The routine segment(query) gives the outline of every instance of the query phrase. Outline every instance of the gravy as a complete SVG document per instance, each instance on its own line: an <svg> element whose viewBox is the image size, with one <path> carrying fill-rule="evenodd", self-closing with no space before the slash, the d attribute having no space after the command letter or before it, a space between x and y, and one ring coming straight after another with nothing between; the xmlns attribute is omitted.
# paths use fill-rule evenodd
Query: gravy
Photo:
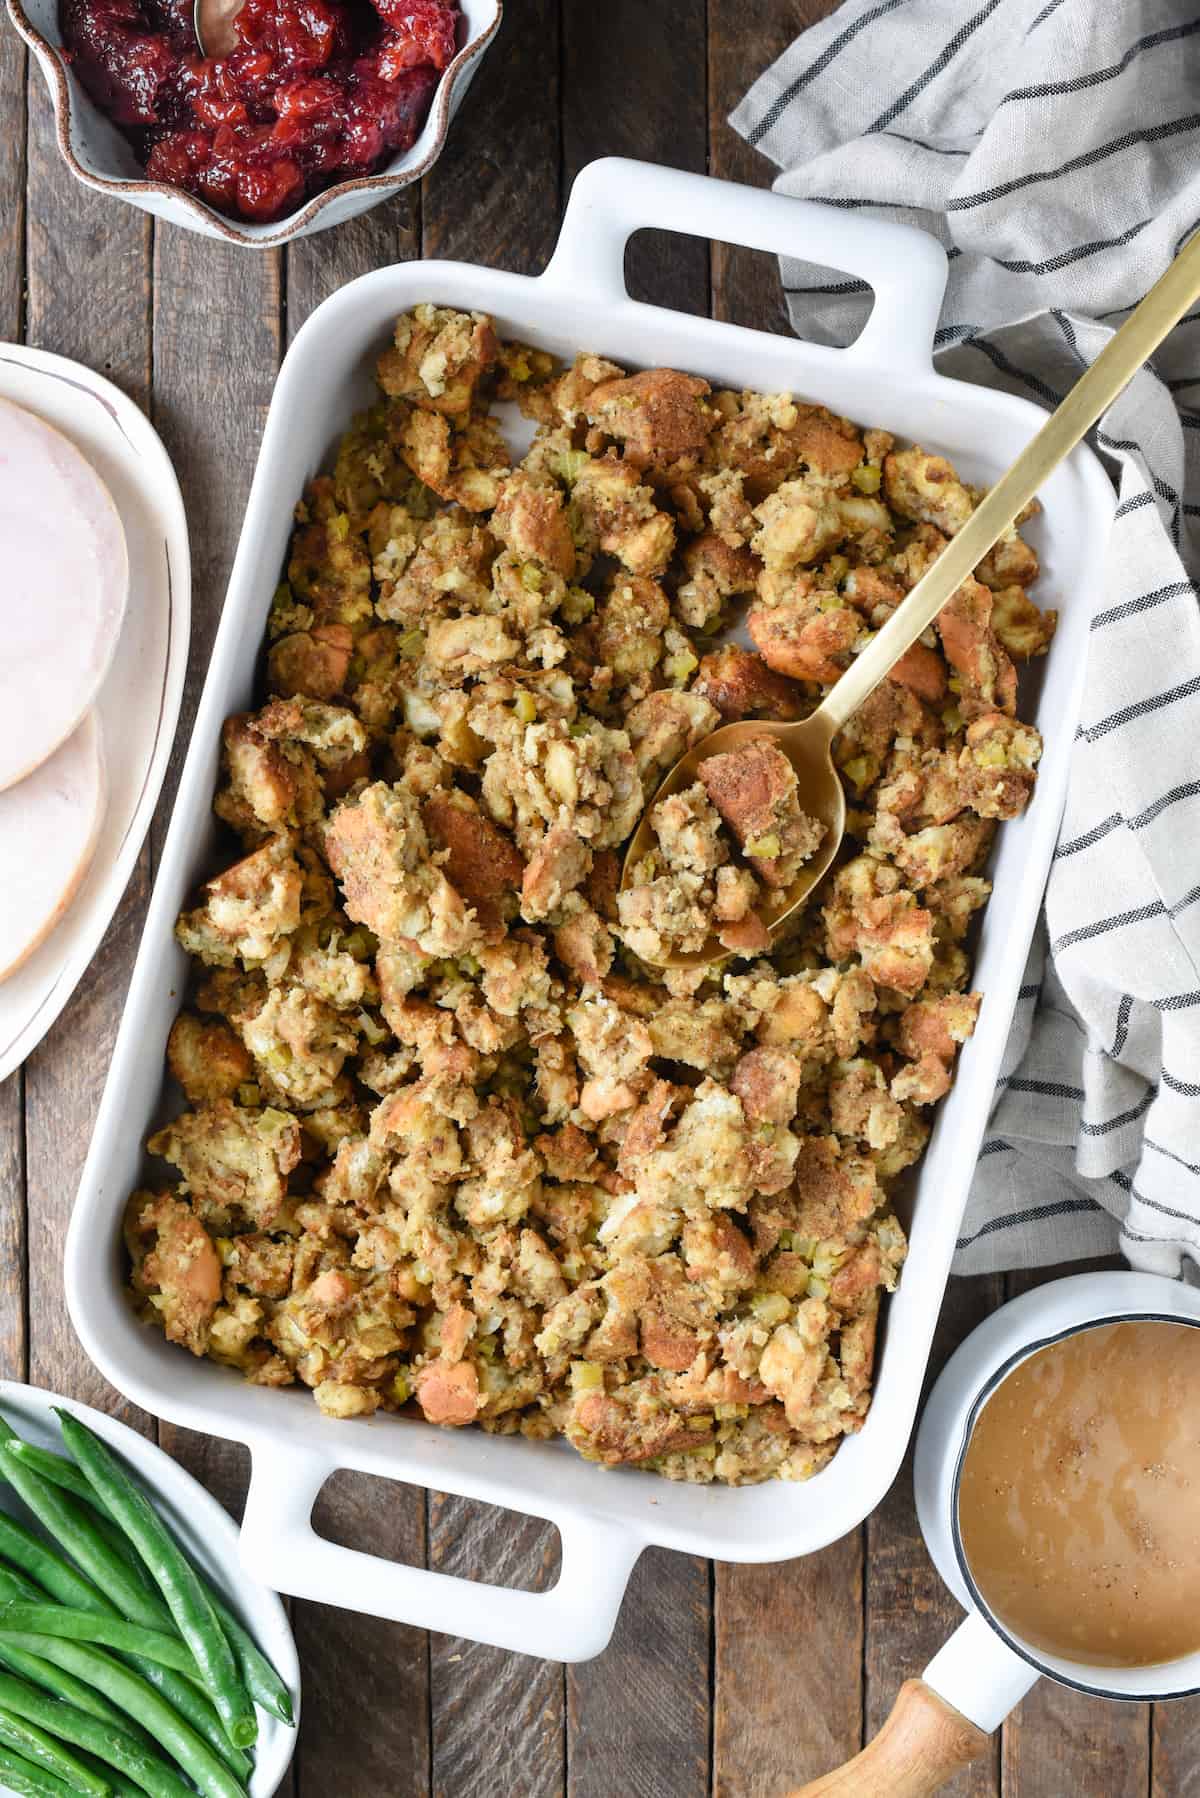
<svg viewBox="0 0 1200 1798"><path fill-rule="evenodd" d="M1184 1324L1139 1320L1084 1329L1026 1359L1002 1382L981 1412L965 1455L959 1498L961 1541L975 1583L995 1616L1032 1647L1098 1666L1144 1666L1174 1659L1200 1648L1200 1328Z"/></svg>

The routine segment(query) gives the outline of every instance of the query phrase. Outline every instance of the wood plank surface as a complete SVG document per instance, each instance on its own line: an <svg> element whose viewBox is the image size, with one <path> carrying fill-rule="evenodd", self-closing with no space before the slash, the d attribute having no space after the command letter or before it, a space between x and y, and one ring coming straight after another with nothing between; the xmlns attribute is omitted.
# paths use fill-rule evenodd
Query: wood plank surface
<svg viewBox="0 0 1200 1798"><path fill-rule="evenodd" d="M568 0L563 9L562 97L564 169L568 186L582 165L604 155L627 156L704 173L707 159L706 119L700 100L706 91L706 9L704 0L674 0L671 5L646 6L643 0L606 0L604 5L571 5ZM709 311L708 248L703 238L673 233L637 233L629 247L626 267L628 291L636 298L704 316Z"/></svg>
<svg viewBox="0 0 1200 1798"><path fill-rule="evenodd" d="M718 177L755 186L769 186L776 171L773 164L741 138L727 123L729 113L739 104L755 77L782 53L803 28L833 9L823 0L709 0L709 64L710 172ZM785 334L791 332L775 256L741 247L714 243L711 256L713 315L756 328Z"/></svg>
<svg viewBox="0 0 1200 1798"><path fill-rule="evenodd" d="M1191 1697L1153 1706L1151 1737L1151 1765L1150 1798L1200 1798L1200 1700Z"/></svg>
<svg viewBox="0 0 1200 1798"><path fill-rule="evenodd" d="M444 153L422 184L422 254L427 258L466 260L525 274L537 274L548 259L558 233L562 147L559 112L560 10L556 0L522 0L508 9L498 40L483 62L455 122Z"/></svg>
<svg viewBox="0 0 1200 1798"><path fill-rule="evenodd" d="M431 1789L436 1798L488 1798L499 1789L527 1794L529 1798L562 1798L564 1786L564 1685L561 1665L492 1648L453 1634L433 1633L430 1638L431 1741ZM539 1592L554 1586L561 1558L557 1530L540 1520L440 1493L429 1494L429 1564L436 1572ZM461 1600L447 1598L446 1622L454 1623Z"/></svg>
<svg viewBox="0 0 1200 1798"><path fill-rule="evenodd" d="M0 339L15 340L21 335L24 307L27 162L27 53L23 42L13 30L0 30L0 117L5 121L8 134L7 152L0 162Z"/></svg>
<svg viewBox="0 0 1200 1798"><path fill-rule="evenodd" d="M863 1532L858 1528L823 1551L785 1565L717 1565L715 1613L715 1708L713 1754L713 1798L770 1798L849 1759L862 1745L863 1579Z"/></svg>
<svg viewBox="0 0 1200 1798"><path fill-rule="evenodd" d="M568 1668L567 1793L571 1798L705 1798L710 1780L711 1588L707 1562L652 1548L636 1564L612 1642L604 1656Z"/></svg>
<svg viewBox="0 0 1200 1798"><path fill-rule="evenodd" d="M329 1606L297 1601L291 1608L304 1677L304 1709L299 1747L297 1787L301 1797L371 1798L386 1793L391 1798L425 1798L430 1757L428 1637L421 1631ZM314 1510L314 1529L325 1538L389 1559L422 1566L426 1558L425 1506L420 1491L355 1474L339 1473L325 1487Z"/></svg>

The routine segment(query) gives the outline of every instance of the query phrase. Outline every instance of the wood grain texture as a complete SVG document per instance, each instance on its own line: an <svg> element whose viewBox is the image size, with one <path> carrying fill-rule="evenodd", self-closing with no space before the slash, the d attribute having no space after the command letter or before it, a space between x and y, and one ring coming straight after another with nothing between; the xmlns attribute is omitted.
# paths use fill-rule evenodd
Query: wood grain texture
<svg viewBox="0 0 1200 1798"><path fill-rule="evenodd" d="M728 125L728 116L744 97L754 80L794 39L801 30L834 9L826 0L709 0L709 76L710 170L715 176L756 186L770 186L776 172L774 164L750 146ZM737 246L713 244L711 265L713 315L755 328L786 334L791 331L775 256Z"/></svg>
<svg viewBox="0 0 1200 1798"><path fill-rule="evenodd" d="M567 1789L570 1798L676 1798L704 1798L709 1788L710 1746L711 1600L709 1563L653 1548L635 1566L612 1643L603 1657L567 1668L568 1730Z"/></svg>
<svg viewBox="0 0 1200 1798"><path fill-rule="evenodd" d="M4 157L0 161L0 339L15 341L21 336L24 290L27 165L26 144L27 130L26 109L27 55L23 41L11 30L0 29L0 119L4 119L8 141Z"/></svg>
<svg viewBox="0 0 1200 1798"><path fill-rule="evenodd" d="M1143 1798L1149 1787L1149 1707L1093 1698L1043 1680L1036 1685L1003 1727L1002 1764L1004 1798L1063 1798L1069 1794L1103 1794L1103 1798Z"/></svg>
<svg viewBox="0 0 1200 1798"><path fill-rule="evenodd" d="M333 292L364 273L399 262L409 261L419 256L420 224L419 189L411 188L376 209L337 228L294 243L285 251L285 337L288 344L314 309Z"/></svg>
<svg viewBox="0 0 1200 1798"><path fill-rule="evenodd" d="M91 966L52 1030L25 1064L29 1275L29 1377L34 1384L70 1395L110 1411L150 1433L149 1420L119 1399L86 1357L73 1332L66 1309L62 1275L63 1244L124 1001L149 894L147 856L144 850L117 913Z"/></svg>
<svg viewBox="0 0 1200 1798"><path fill-rule="evenodd" d="M960 1771L987 1751L991 1737L961 1714L921 1679L905 1681L882 1727L850 1762L798 1788L789 1798L903 1798L929 1798L942 1791Z"/></svg>
<svg viewBox="0 0 1200 1798"><path fill-rule="evenodd" d="M281 253L247 251L168 226L159 226L155 238L153 298L154 349L153 418L179 474L189 524L193 577L192 626L187 678L175 747L152 829L153 852L158 854L210 655L281 352Z"/></svg>
<svg viewBox="0 0 1200 1798"><path fill-rule="evenodd" d="M563 80L562 93L564 168L568 185L583 164L603 155L629 156L701 172L706 169L706 11L704 0L674 0L668 5L646 6L643 0L608 0L602 5L571 5L563 7ZM634 297L687 312L707 314L709 301L708 248L702 238L654 232L635 235L627 254L627 286Z"/></svg>
<svg viewBox="0 0 1200 1798"><path fill-rule="evenodd" d="M452 1635L430 1635L432 1757L431 1790L436 1798L488 1798L500 1791L522 1794L522 1798L561 1798L563 1791L564 1731L563 1671L560 1665L498 1650ZM442 1493L429 1494L429 1566L439 1572L529 1590L546 1590L556 1582L560 1560L558 1532L545 1522ZM447 1623L456 1619L448 1609Z"/></svg>
<svg viewBox="0 0 1200 1798"><path fill-rule="evenodd" d="M1200 1798L1200 1699L1189 1698L1153 1706L1151 1733L1151 1765L1150 1798Z"/></svg>
<svg viewBox="0 0 1200 1798"><path fill-rule="evenodd" d="M858 1528L818 1554L783 1565L744 1566L717 1564L714 1618L715 1696L712 1787L715 1798L771 1798L847 1760L862 1744L863 1536Z"/></svg>
<svg viewBox="0 0 1200 1798"><path fill-rule="evenodd" d="M942 1581L926 1551L917 1520L912 1489L912 1448L888 1496L867 1523L865 1696L866 1734L870 1738L881 1728L904 1681L918 1675L962 1619L962 1611ZM931 1367L937 1370L974 1326L1003 1300L1003 1279L999 1276L950 1281L931 1356ZM1000 1737L998 1733L989 1751L952 1778L943 1788L947 1798L998 1798Z"/></svg>
<svg viewBox="0 0 1200 1798"><path fill-rule="evenodd" d="M429 1770L428 1639L423 1632L334 1608L297 1601L292 1611L304 1678L304 1707L298 1756L300 1798L425 1798ZM411 1564L425 1565L426 1541L422 1495L413 1489L356 1474L340 1473L323 1488L314 1511L314 1526L320 1535L354 1548Z"/></svg>
<svg viewBox="0 0 1200 1798"><path fill-rule="evenodd" d="M20 1069L0 1085L0 1378L23 1380L27 1377L28 1357L27 1298L27 1225L25 1204L24 1075Z"/></svg>
<svg viewBox="0 0 1200 1798"><path fill-rule="evenodd" d="M150 306L150 259L151 223L148 216L87 189L74 178L58 154L50 105L40 73L29 71L26 342L81 361L111 379L144 408L148 405L151 369Z"/></svg>
<svg viewBox="0 0 1200 1798"><path fill-rule="evenodd" d="M548 259L557 235L561 149L559 122L560 7L552 0L521 0L509 5L499 38L487 55L456 120L443 155L424 181L422 203L423 254L427 257L470 260L526 274L537 274Z"/></svg>

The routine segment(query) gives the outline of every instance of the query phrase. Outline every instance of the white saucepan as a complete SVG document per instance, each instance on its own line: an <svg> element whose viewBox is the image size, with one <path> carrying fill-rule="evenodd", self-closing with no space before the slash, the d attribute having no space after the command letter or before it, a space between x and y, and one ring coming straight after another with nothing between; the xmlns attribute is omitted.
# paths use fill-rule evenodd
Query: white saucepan
<svg viewBox="0 0 1200 1798"><path fill-rule="evenodd" d="M1157 1275L1125 1271L1075 1275L1028 1292L996 1311L967 1338L944 1368L925 1408L917 1440L914 1474L918 1515L928 1549L943 1579L969 1613L918 1680L907 1681L883 1730L853 1762L804 1787L791 1798L926 1798L983 1749L989 1736L1041 1676L1099 1697L1142 1703L1192 1695L1200 1690L1200 1652L1148 1667L1098 1667L1032 1647L992 1613L971 1576L960 1537L957 1499L966 1450L981 1410L1001 1382L1029 1356L1069 1336L1101 1324L1151 1320L1200 1325L1200 1290Z"/></svg>

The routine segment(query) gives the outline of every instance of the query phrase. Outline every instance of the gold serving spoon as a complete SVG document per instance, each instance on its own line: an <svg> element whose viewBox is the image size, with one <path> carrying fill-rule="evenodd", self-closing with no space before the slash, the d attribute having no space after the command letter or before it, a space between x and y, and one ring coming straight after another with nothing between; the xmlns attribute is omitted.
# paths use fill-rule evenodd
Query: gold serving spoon
<svg viewBox="0 0 1200 1798"><path fill-rule="evenodd" d="M243 8L244 0L194 0L193 14L195 35L202 56L221 59L229 56L241 41L236 26L236 21Z"/></svg>
<svg viewBox="0 0 1200 1798"><path fill-rule="evenodd" d="M623 866L622 889L632 886L633 869L657 846L649 817L654 805L694 783L700 763L712 756L738 750L753 740L771 739L787 756L797 775L801 808L826 826L821 847L787 890L771 895L758 913L773 935L797 911L833 863L845 830L845 796L830 753L833 738L930 624L1067 455L1114 400L1200 294L1200 236L1194 236L928 570L808 718L792 723L746 721L729 724L707 736L675 764L656 792L629 845ZM701 950L664 955L659 966L691 966L727 959L730 953L713 934Z"/></svg>

